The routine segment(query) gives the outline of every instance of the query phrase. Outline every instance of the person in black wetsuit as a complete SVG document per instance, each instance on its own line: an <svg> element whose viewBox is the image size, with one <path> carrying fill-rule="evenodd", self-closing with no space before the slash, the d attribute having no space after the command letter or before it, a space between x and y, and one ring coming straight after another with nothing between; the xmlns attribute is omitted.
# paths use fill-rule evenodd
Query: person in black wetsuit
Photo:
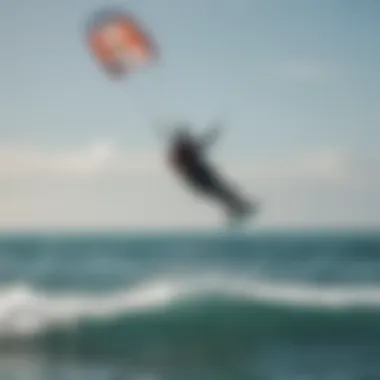
<svg viewBox="0 0 380 380"><path fill-rule="evenodd" d="M252 211L252 205L244 199L224 181L216 170L207 161L205 157L206 151L212 143L216 140L219 130L220 129L215 127L206 134L200 138L196 138L190 134L188 127L184 125L177 129L172 138L171 148L169 155L169 161L170 165L178 175L194 189L199 193L218 201L226 208L228 215L234 219L245 216Z"/></svg>

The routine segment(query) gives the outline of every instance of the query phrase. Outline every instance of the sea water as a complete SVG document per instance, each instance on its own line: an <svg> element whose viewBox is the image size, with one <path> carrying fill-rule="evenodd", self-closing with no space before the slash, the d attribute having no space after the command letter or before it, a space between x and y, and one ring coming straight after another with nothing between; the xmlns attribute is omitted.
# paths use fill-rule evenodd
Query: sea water
<svg viewBox="0 0 380 380"><path fill-rule="evenodd" d="M292 232L209 234L186 233L178 234L91 234L1 235L0 240L0 379L56 380L61 379L84 380L108 379L191 380L232 379L299 380L310 379L337 380L380 379L380 235L375 232Z"/></svg>

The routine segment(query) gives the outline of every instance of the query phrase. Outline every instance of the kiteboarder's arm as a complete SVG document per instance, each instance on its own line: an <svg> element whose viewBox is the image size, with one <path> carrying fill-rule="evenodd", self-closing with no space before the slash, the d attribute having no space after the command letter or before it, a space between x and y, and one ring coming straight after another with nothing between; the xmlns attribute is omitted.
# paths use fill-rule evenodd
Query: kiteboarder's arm
<svg viewBox="0 0 380 380"><path fill-rule="evenodd" d="M221 131L221 124L219 123L212 125L206 133L201 137L200 142L203 147L208 147L211 145L213 145L219 136Z"/></svg>

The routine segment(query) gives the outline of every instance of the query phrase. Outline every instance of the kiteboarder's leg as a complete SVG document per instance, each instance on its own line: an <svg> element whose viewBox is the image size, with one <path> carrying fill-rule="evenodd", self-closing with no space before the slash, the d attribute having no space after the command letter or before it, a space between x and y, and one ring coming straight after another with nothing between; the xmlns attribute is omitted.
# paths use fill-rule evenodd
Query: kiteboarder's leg
<svg viewBox="0 0 380 380"><path fill-rule="evenodd" d="M228 185L223 180L216 171L205 165L194 169L189 176L190 182L192 182L194 187L198 189L202 193L221 202L227 209L229 216L234 218L238 217L242 217L249 214L252 210L252 206L248 202L241 198L241 196Z"/></svg>
<svg viewBox="0 0 380 380"><path fill-rule="evenodd" d="M239 217L243 217L249 214L253 211L253 206L249 202L244 199L234 190L229 186L221 181L218 181L215 185L212 192L214 197L220 201L226 208L229 216L233 218Z"/></svg>

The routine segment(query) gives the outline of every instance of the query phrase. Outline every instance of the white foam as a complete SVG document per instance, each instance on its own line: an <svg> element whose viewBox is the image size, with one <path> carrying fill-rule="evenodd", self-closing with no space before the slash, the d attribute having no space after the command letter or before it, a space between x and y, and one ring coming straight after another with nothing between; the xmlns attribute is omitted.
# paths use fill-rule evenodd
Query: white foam
<svg viewBox="0 0 380 380"><path fill-rule="evenodd" d="M44 294L24 286L18 286L0 291L0 336L27 336L35 334L52 326L70 326L74 325L83 318L103 318L124 313L160 307L170 303L176 295L175 288L163 283L161 284L149 285L101 296L92 296L80 294L52 295Z"/></svg>
<svg viewBox="0 0 380 380"><path fill-rule="evenodd" d="M229 278L225 276L208 276L201 278L167 278L146 283L136 287L104 295L72 294L49 294L39 292L28 286L20 285L10 288L0 289L0 337L21 337L32 336L54 326L74 326L82 319L105 318L139 312L158 310L170 305L176 301L192 297L214 294L252 301L292 307L336 309L342 310L356 308L363 308L380 309L380 287L320 287L303 284L283 284L250 280Z"/></svg>

